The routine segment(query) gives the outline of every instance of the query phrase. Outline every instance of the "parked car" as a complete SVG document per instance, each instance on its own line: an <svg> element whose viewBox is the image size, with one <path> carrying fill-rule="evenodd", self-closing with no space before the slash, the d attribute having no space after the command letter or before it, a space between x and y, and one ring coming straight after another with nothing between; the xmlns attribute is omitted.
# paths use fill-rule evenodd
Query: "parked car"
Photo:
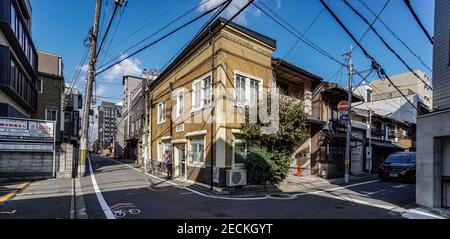
<svg viewBox="0 0 450 239"><path fill-rule="evenodd" d="M402 152L398 153L391 154L381 166L380 166L378 175L381 180L395 180L411 182L415 182L416 178L416 152Z"/></svg>

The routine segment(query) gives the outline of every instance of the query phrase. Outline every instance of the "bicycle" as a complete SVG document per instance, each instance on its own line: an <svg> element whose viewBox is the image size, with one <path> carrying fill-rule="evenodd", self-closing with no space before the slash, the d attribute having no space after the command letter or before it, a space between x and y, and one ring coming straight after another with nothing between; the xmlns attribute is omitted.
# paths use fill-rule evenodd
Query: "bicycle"
<svg viewBox="0 0 450 239"><path fill-rule="evenodd" d="M119 209L121 210L113 211L114 216L117 218L122 218L126 216L126 213L128 213L132 215L136 215L141 213L142 212L138 209L133 208L126 210Z"/></svg>
<svg viewBox="0 0 450 239"><path fill-rule="evenodd" d="M147 173L150 173L155 175L160 174L162 170L161 167L161 162L157 161L152 161L149 163L147 163L146 167L147 167L146 169Z"/></svg>

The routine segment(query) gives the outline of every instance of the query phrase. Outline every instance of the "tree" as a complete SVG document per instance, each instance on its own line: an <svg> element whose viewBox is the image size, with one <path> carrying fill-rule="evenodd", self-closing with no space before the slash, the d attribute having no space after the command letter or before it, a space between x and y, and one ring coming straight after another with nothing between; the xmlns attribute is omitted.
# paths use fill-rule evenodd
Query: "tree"
<svg viewBox="0 0 450 239"><path fill-rule="evenodd" d="M266 125L259 122L253 124L248 122L244 123L242 128L243 138L248 147L248 152L246 167L250 176L249 181L255 184L263 184L268 181L274 184L282 182L288 175L290 163L290 159L295 150L295 146L309 138L309 134L307 130L308 124L303 102L297 98L292 97L280 96L279 115L280 123L278 132L270 135L265 135L261 134L261 128Z"/></svg>

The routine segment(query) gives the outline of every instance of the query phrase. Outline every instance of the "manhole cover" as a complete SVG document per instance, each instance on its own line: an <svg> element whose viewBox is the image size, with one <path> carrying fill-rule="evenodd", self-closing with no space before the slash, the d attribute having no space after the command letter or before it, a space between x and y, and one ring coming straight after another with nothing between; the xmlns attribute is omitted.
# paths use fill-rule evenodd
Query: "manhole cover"
<svg viewBox="0 0 450 239"><path fill-rule="evenodd" d="M279 193L275 194L271 194L267 196L272 199L283 200L290 200L298 198L294 195Z"/></svg>

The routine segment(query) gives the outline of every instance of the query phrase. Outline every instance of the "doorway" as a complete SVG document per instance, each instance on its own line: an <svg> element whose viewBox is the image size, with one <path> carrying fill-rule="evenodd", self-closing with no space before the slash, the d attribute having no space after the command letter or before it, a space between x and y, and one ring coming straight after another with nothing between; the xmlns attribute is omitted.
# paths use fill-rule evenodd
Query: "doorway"
<svg viewBox="0 0 450 239"><path fill-rule="evenodd" d="M175 155L176 153L175 162L175 176L183 180L185 180L187 179L186 175L186 156L187 158L186 151L186 146L185 144L175 145L176 150Z"/></svg>

